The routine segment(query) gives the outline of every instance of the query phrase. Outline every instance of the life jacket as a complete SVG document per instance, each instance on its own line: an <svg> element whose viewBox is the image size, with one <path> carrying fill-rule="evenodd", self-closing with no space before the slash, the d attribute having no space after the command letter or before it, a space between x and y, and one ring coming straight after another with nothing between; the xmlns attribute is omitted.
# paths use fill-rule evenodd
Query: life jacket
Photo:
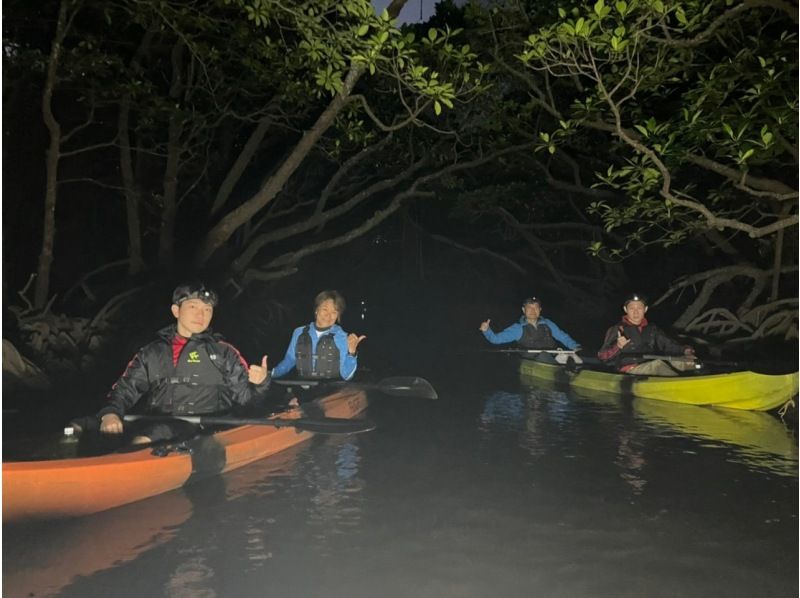
<svg viewBox="0 0 800 598"><path fill-rule="evenodd" d="M617 364L621 367L628 365L641 363L645 361L641 356L642 353L654 352L656 348L658 330L655 326L647 325L641 328L637 326L623 322L618 327L624 336L631 341L618 352L616 360ZM635 357L624 354L641 354Z"/></svg>
<svg viewBox="0 0 800 598"><path fill-rule="evenodd" d="M542 322L539 322L537 327L527 322L523 327L523 332L522 336L518 341L519 346L526 349L544 349L542 350L556 349L558 345L553 337L549 326Z"/></svg>
<svg viewBox="0 0 800 598"><path fill-rule="evenodd" d="M334 333L326 331L322 333L317 342L316 353L312 353L312 343L310 326L306 326L298 337L295 351L296 369L301 378L308 379L327 379L340 378L340 352L334 341Z"/></svg>
<svg viewBox="0 0 800 598"><path fill-rule="evenodd" d="M148 412L172 414L198 414L218 412L230 407L228 392L221 369L222 364L216 364L219 359L212 342L194 342L190 339L179 356L176 367L164 360L158 360L157 371L152 374L154 381L147 403Z"/></svg>

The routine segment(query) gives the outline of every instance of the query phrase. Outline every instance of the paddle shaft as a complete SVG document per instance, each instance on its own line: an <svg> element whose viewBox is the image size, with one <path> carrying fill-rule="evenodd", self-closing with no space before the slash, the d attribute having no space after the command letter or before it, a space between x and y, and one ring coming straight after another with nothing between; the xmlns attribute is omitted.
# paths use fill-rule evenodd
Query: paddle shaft
<svg viewBox="0 0 800 598"><path fill-rule="evenodd" d="M197 425L227 425L231 426L252 425L270 426L278 428L291 427L306 431L327 434L350 434L369 431L375 429L375 424L368 420L363 420L339 418L300 418L296 419L264 418L251 418L216 416L192 415L126 415L122 418L128 422L140 421L165 422L178 420Z"/></svg>
<svg viewBox="0 0 800 598"><path fill-rule="evenodd" d="M499 353L529 353L536 354L540 353L553 354L576 354L576 350L550 350L528 349L481 349L480 352Z"/></svg>
<svg viewBox="0 0 800 598"><path fill-rule="evenodd" d="M310 380L272 379L277 384L293 387L305 388L325 386L332 387L354 386L366 390L375 389L387 395L408 398L414 398L434 400L438 398L438 394L429 382L423 378L415 376L408 376L404 377L391 377L382 379L375 383L365 382L352 382L340 380Z"/></svg>

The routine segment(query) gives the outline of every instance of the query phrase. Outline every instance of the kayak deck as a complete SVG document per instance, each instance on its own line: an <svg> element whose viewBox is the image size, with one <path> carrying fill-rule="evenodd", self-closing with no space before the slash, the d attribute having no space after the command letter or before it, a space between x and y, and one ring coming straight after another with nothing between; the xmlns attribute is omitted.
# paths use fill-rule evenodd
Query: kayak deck
<svg viewBox="0 0 800 598"><path fill-rule="evenodd" d="M710 405L736 409L764 411L780 407L798 394L798 373L779 375L767 375L746 371L712 375L664 377L630 375L582 369L574 373L567 371L564 367L527 360L520 360L519 371L522 376L554 382L565 387L619 394L641 398L695 405Z"/></svg>
<svg viewBox="0 0 800 598"><path fill-rule="evenodd" d="M290 427L277 428L259 425L246 425L195 438L175 446L176 450L162 456L155 455L151 447L129 452L92 457L59 460L3 463L3 522L31 519L57 518L88 515L147 498L175 489L197 478L228 472L291 447L312 437L313 433ZM346 388L312 402L326 417L353 418L366 409L367 399L364 390ZM285 419L299 417L298 412L287 412L273 416Z"/></svg>

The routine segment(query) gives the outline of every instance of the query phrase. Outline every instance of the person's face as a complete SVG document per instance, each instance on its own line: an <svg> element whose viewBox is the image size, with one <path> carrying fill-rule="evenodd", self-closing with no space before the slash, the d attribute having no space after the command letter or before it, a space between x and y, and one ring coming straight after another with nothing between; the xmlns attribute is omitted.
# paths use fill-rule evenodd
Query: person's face
<svg viewBox="0 0 800 598"><path fill-rule="evenodd" d="M531 320L538 320L541 314L541 307L539 303L533 302L535 303L528 303L523 306L522 309L526 319Z"/></svg>
<svg viewBox="0 0 800 598"><path fill-rule="evenodd" d="M315 311L315 324L317 328L327 328L333 325L337 322L339 315L333 300L329 299L319 304Z"/></svg>
<svg viewBox="0 0 800 598"><path fill-rule="evenodd" d="M210 324L213 314L213 307L199 299L187 299L179 305L172 305L172 312L177 321L177 330L180 335L187 338L191 336L205 331Z"/></svg>
<svg viewBox="0 0 800 598"><path fill-rule="evenodd" d="M624 308L624 310L627 315L630 322L635 325L639 325L644 318L647 308L643 302L639 301L630 301Z"/></svg>

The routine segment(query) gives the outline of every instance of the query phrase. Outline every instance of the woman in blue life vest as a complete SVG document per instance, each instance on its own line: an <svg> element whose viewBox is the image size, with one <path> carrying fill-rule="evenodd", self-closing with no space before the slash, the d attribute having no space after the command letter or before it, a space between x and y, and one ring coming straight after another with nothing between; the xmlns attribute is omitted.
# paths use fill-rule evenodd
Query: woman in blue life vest
<svg viewBox="0 0 800 598"><path fill-rule="evenodd" d="M339 292L334 290L324 290L315 297L315 321L295 329L283 360L272 371L272 377L280 378L289 373L292 369L296 369L298 376L303 379L334 379L351 380L357 368L357 350L359 343L365 339L364 335L348 334L337 324L345 308L345 300Z"/></svg>
<svg viewBox="0 0 800 598"><path fill-rule="evenodd" d="M518 322L512 324L500 332L496 333L490 327L490 318L480 324L479 329L490 343L497 344L516 342L521 349L544 351L538 354L537 359L541 361L553 362L556 360L545 351L556 351L561 344L569 351L580 351L580 345L552 321L541 316L542 310L541 300L536 297L529 297L524 300L522 306L523 315Z"/></svg>

